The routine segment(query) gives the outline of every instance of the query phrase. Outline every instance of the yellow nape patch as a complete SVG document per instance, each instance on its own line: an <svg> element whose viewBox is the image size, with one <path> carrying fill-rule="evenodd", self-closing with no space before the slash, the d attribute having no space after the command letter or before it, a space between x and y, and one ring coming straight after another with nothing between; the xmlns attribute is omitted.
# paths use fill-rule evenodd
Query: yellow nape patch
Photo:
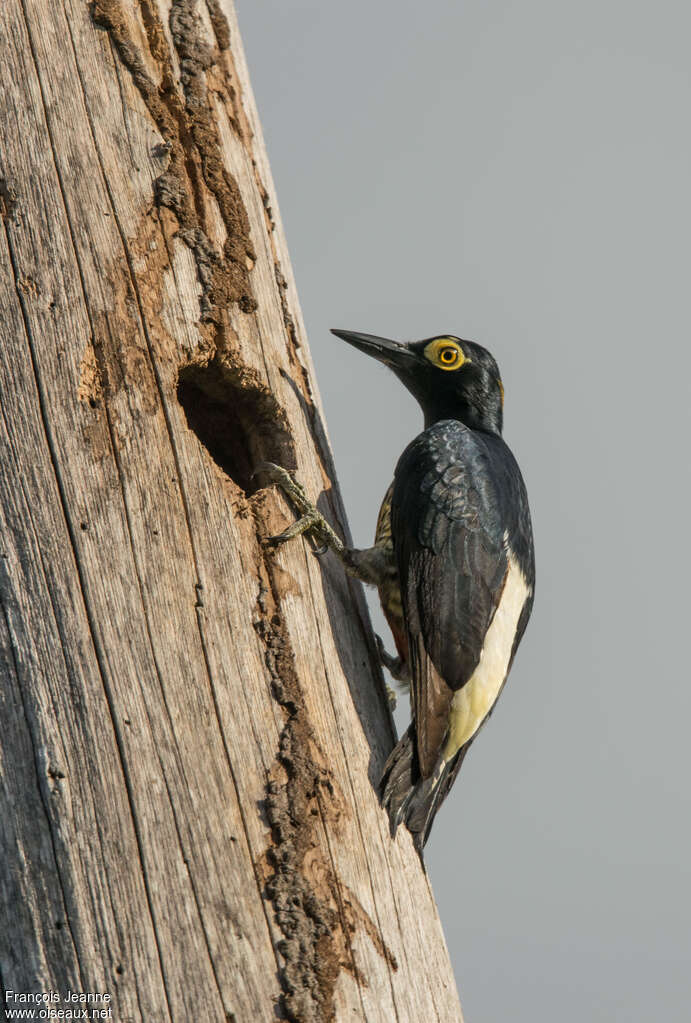
<svg viewBox="0 0 691 1023"><path fill-rule="evenodd" d="M470 679L454 696L451 707L448 738L443 753L444 760L450 760L458 751L477 731L495 703L506 677L519 618L530 590L515 559L509 553L509 569L501 598L485 638L479 662Z"/></svg>

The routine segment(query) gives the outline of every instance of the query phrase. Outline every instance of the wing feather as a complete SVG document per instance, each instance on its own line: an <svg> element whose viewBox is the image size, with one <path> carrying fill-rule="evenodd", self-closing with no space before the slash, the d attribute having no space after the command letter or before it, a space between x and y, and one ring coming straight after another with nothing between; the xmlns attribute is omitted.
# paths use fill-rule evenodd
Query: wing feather
<svg viewBox="0 0 691 1023"><path fill-rule="evenodd" d="M391 520L411 661L411 690L421 776L428 777L435 769L445 739L453 694L469 680L479 661L485 637L500 598L508 570L506 539L507 528L495 465L495 449L482 436L454 420L445 420L427 429L409 445L398 463L393 486Z"/></svg>

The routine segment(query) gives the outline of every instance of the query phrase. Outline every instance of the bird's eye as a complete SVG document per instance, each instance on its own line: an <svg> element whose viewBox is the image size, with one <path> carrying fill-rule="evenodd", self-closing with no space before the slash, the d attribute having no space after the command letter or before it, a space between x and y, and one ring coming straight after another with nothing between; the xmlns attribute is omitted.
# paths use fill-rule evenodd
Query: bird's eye
<svg viewBox="0 0 691 1023"><path fill-rule="evenodd" d="M459 344L453 338L436 338L425 347L424 352L427 359L437 367L446 370L458 370L467 360Z"/></svg>

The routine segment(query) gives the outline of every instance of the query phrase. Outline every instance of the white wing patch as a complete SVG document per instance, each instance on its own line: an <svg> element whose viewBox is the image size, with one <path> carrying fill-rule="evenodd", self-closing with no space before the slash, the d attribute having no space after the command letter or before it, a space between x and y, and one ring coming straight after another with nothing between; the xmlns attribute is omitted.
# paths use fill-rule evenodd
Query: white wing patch
<svg viewBox="0 0 691 1023"><path fill-rule="evenodd" d="M450 760L467 741L475 734L491 709L498 696L506 677L520 614L530 593L530 589L520 568L512 554L508 552L509 569L500 601L486 635L479 661L470 679L454 696L451 707L448 736L443 755L445 761Z"/></svg>

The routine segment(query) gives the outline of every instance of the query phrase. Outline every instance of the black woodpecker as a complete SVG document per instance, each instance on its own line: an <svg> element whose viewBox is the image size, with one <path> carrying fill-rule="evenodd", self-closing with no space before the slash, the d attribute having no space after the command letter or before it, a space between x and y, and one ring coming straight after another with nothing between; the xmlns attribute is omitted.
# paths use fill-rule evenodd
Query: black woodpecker
<svg viewBox="0 0 691 1023"><path fill-rule="evenodd" d="M381 656L395 676L410 683L412 723L387 760L380 787L381 804L388 812L392 834L405 821L420 855L436 813L452 785L470 745L492 711L505 682L532 609L535 573L531 523L526 491L518 465L502 437L503 388L495 358L480 345L448 335L406 344L355 332L336 330L332 333L389 366L422 406L425 429L403 450L379 514L374 547L363 550L346 548L290 475L278 466L262 467L290 498L303 517L272 542L282 542L307 530L335 551L350 574L378 587L384 613L394 636L398 657Z"/></svg>

